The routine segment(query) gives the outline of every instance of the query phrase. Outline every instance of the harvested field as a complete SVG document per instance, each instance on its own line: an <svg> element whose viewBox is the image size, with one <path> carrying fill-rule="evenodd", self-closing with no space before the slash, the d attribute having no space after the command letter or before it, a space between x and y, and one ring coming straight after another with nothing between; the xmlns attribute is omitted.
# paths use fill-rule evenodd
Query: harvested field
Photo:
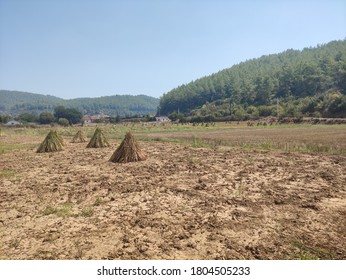
<svg viewBox="0 0 346 280"><path fill-rule="evenodd" d="M284 133L278 128L250 128L227 129L218 127L205 129L186 128L186 132L133 127L134 134L137 139L152 140L139 142L148 157L146 161L117 164L107 161L119 144L127 127L119 127L117 134L112 133L118 128L105 127L104 131L109 137L110 147L99 149L87 149L85 143L70 143L76 130L71 128L61 132L66 144L61 152L39 154L35 152L43 137L49 130L35 130L5 131L5 136L0 138L0 259L346 259L346 156L325 151L310 153L287 151L279 146L254 149L254 145L245 147L230 142L230 138L238 136L240 141L256 139L261 132L275 144L280 142L280 134L288 145L316 139L312 144L327 146L339 144L339 152L345 143L341 140L346 130L344 126L314 128L313 134L297 125ZM198 139L214 140L217 146L205 147L195 142L172 143L159 140L191 139L193 134ZM89 136L93 129L83 128L85 135Z"/></svg>
<svg viewBox="0 0 346 280"><path fill-rule="evenodd" d="M286 151L321 152L329 152L339 154L346 154L346 125L333 126L297 125L283 127L279 126L271 127L234 127L206 128L203 130L198 130L194 131L156 132L148 134L151 138L172 139L178 139L194 141L199 140L213 146L218 145L234 146L238 147L249 148L280 149Z"/></svg>

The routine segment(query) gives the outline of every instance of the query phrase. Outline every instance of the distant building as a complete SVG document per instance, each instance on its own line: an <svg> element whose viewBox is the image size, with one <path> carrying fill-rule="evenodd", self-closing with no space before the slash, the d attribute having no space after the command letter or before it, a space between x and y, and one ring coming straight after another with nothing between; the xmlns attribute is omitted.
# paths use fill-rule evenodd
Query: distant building
<svg viewBox="0 0 346 280"><path fill-rule="evenodd" d="M155 117L156 121L159 122L171 122L171 120L166 116L161 116L159 117Z"/></svg>
<svg viewBox="0 0 346 280"><path fill-rule="evenodd" d="M108 122L110 118L108 115L102 114L97 114L99 115L88 116L90 115L85 115L82 117L82 121L87 124L88 123L106 122Z"/></svg>
<svg viewBox="0 0 346 280"><path fill-rule="evenodd" d="M85 123L92 123L92 119L91 116L86 115L82 117L82 121Z"/></svg>
<svg viewBox="0 0 346 280"><path fill-rule="evenodd" d="M7 122L6 125L7 126L19 126L23 124L17 121L12 120L12 121Z"/></svg>

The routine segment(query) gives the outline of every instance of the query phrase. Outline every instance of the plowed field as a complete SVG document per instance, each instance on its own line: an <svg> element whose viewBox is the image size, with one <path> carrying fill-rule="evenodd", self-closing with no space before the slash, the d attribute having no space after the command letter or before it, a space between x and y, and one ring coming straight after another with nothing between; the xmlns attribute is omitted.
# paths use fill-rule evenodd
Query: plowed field
<svg viewBox="0 0 346 280"><path fill-rule="evenodd" d="M62 152L37 154L35 151L43 136L9 133L0 139L1 145L11 145L15 147L0 154L0 259L346 259L346 156L323 153L299 153L273 149L265 150L225 146L195 148L190 145L155 141L138 141L148 156L147 161L121 164L117 164L107 161L120 143L120 139L110 139L111 148L87 149L85 143L76 144L70 143L71 137L64 137L66 144ZM205 132L206 138L214 136Z"/></svg>

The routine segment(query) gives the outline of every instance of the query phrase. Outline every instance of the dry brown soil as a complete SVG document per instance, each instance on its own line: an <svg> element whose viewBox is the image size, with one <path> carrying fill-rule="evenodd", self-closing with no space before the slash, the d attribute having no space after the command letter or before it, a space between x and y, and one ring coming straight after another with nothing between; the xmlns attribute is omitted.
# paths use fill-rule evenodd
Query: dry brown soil
<svg viewBox="0 0 346 280"><path fill-rule="evenodd" d="M112 139L110 148L87 149L85 144L71 144L68 138L63 152L38 154L34 152L43 137L33 136L8 135L0 140L9 144L21 143L32 144L0 155L0 259L319 259L346 259L346 157L337 155L290 153L275 151L243 150L239 148L195 148L185 145L157 142L139 142L149 156L145 162L118 164L107 161L121 141Z"/></svg>

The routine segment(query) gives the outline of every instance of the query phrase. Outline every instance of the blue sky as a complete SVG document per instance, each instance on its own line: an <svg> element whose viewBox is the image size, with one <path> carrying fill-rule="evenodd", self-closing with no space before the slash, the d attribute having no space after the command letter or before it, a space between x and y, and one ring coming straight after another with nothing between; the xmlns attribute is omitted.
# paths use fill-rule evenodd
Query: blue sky
<svg viewBox="0 0 346 280"><path fill-rule="evenodd" d="M346 0L308 1L291 0L287 1L225 0L173 0L169 1L147 0L0 0L0 89L16 90L53 95L67 99L78 97L93 97L118 94L145 94L157 97L180 85L229 67L239 62L269 54L281 52L289 48L300 49L346 38Z"/></svg>

